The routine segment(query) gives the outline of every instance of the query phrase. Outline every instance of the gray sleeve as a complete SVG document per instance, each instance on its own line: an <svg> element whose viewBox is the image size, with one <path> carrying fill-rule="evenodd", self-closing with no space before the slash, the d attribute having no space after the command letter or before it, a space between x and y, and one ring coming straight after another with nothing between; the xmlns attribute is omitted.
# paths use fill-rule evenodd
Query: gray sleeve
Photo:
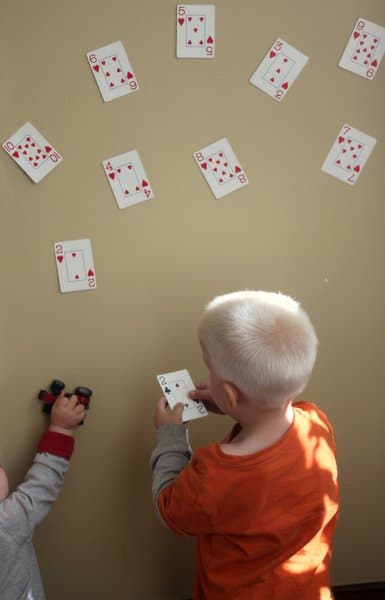
<svg viewBox="0 0 385 600"><path fill-rule="evenodd" d="M163 522L157 503L158 497L164 488L171 484L178 475L186 466L190 461L192 454L192 450L189 444L187 428L182 424L170 424L161 426L157 431L157 444L150 458L150 463L153 473L152 494L154 507L159 518Z"/></svg>
<svg viewBox="0 0 385 600"><path fill-rule="evenodd" d="M69 460L47 453L38 453L35 457L33 464L27 473L24 480L13 493L0 503L0 536L10 536L16 542L22 542L32 537L35 527L46 515L58 496L64 480L64 475L69 467Z"/></svg>

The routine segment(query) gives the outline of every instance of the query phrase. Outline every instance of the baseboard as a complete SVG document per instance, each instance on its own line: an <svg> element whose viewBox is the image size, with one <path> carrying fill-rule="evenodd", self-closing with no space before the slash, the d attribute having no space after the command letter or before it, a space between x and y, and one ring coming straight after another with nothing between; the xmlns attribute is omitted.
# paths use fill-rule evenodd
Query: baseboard
<svg viewBox="0 0 385 600"><path fill-rule="evenodd" d="M385 590L385 581L378 581L374 582L369 582L354 584L343 585L339 585L333 586L333 591L340 592L360 591L381 590Z"/></svg>

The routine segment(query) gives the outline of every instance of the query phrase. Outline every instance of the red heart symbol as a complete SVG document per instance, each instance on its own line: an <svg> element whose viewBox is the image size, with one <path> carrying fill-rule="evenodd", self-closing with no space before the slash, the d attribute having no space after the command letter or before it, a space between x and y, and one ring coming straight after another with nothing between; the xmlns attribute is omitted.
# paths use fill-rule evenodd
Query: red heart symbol
<svg viewBox="0 0 385 600"><path fill-rule="evenodd" d="M337 164L340 164L342 162L339 160L337 160Z"/></svg>
<svg viewBox="0 0 385 600"><path fill-rule="evenodd" d="M276 55L276 53L274 51L270 51L269 56L271 58L275 57Z"/></svg>
<svg viewBox="0 0 385 600"><path fill-rule="evenodd" d="M377 67L377 63L378 65L377 60L376 58L371 64L371 66L376 67Z"/></svg>
<svg viewBox="0 0 385 600"><path fill-rule="evenodd" d="M92 269L89 269L87 275L89 277L95 276L94 275L94 271L93 273Z"/></svg>
<svg viewBox="0 0 385 600"><path fill-rule="evenodd" d="M110 87L114 87L114 83L112 81L110 84Z"/></svg>
<svg viewBox="0 0 385 600"><path fill-rule="evenodd" d="M206 170L207 168L207 163L202 163L201 166L201 168Z"/></svg>
<svg viewBox="0 0 385 600"><path fill-rule="evenodd" d="M26 155L28 153L25 151L23 151L23 154Z"/></svg>
<svg viewBox="0 0 385 600"><path fill-rule="evenodd" d="M191 40L188 40L188 44L191 45L192 44Z"/></svg>
<svg viewBox="0 0 385 600"><path fill-rule="evenodd" d="M218 171L217 167L214 167L213 171L214 169L214 172L216 172Z"/></svg>
<svg viewBox="0 0 385 600"><path fill-rule="evenodd" d="M239 166L235 166L235 172L237 173L241 172L241 168Z"/></svg>
<svg viewBox="0 0 385 600"><path fill-rule="evenodd" d="M210 35L207 39L207 44L213 44L214 41L212 37Z"/></svg>
<svg viewBox="0 0 385 600"><path fill-rule="evenodd" d="M37 164L39 163L35 162L34 161L33 166L37 167L39 165Z"/></svg>
<svg viewBox="0 0 385 600"><path fill-rule="evenodd" d="M223 179L219 179L219 183L222 183L223 181Z"/></svg>
<svg viewBox="0 0 385 600"><path fill-rule="evenodd" d="M79 279L79 275L77 273L75 276L75 279Z"/></svg>
<svg viewBox="0 0 385 600"><path fill-rule="evenodd" d="M45 150L48 154L49 153L52 151L52 148L48 146L45 146Z"/></svg>
<svg viewBox="0 0 385 600"><path fill-rule="evenodd" d="M21 143L19 146L18 144L18 148L21 149L22 147Z"/></svg>
<svg viewBox="0 0 385 600"><path fill-rule="evenodd" d="M118 60L117 59L116 56L113 56L112 59L114 61Z"/></svg>
<svg viewBox="0 0 385 600"><path fill-rule="evenodd" d="M354 169L354 171L358 173L360 171L360 167L358 164Z"/></svg>
<svg viewBox="0 0 385 600"><path fill-rule="evenodd" d="M127 190L125 190L125 195L128 195L129 193L129 191Z"/></svg>
<svg viewBox="0 0 385 600"><path fill-rule="evenodd" d="M354 39L358 39L356 38L359 37L360 33L358 32L354 32L353 37L354 35Z"/></svg>
<svg viewBox="0 0 385 600"><path fill-rule="evenodd" d="M115 177L115 174L114 173L110 173L108 174L109 178L111 178L113 181Z"/></svg>
<svg viewBox="0 0 385 600"><path fill-rule="evenodd" d="M279 68L275 70L277 71L275 72L280 73L280 69Z"/></svg>
<svg viewBox="0 0 385 600"><path fill-rule="evenodd" d="M184 19L183 18L180 18L179 17L178 22L181 27L184 23Z"/></svg>
<svg viewBox="0 0 385 600"><path fill-rule="evenodd" d="M347 150L345 149L344 148L342 152L345 153L346 153Z"/></svg>
<svg viewBox="0 0 385 600"><path fill-rule="evenodd" d="M118 73L122 71L121 70L120 68L117 68L117 71Z"/></svg>
<svg viewBox="0 0 385 600"><path fill-rule="evenodd" d="M105 63L105 60L101 61L104 67Z"/></svg>
<svg viewBox="0 0 385 600"><path fill-rule="evenodd" d="M131 72L127 72L127 79L132 79L134 76Z"/></svg>
<svg viewBox="0 0 385 600"><path fill-rule="evenodd" d="M126 167L130 170L132 169L132 165L131 164Z"/></svg>
<svg viewBox="0 0 385 600"><path fill-rule="evenodd" d="M367 36L367 34L364 34L363 37L366 38Z"/></svg>
<svg viewBox="0 0 385 600"><path fill-rule="evenodd" d="M32 157L29 157L29 160L32 161L33 160Z"/></svg>
<svg viewBox="0 0 385 600"><path fill-rule="evenodd" d="M362 146L361 144L358 144L358 145L359 150Z"/></svg>
<svg viewBox="0 0 385 600"><path fill-rule="evenodd" d="M202 45L203 45L203 40L200 40L199 44Z"/></svg>
<svg viewBox="0 0 385 600"><path fill-rule="evenodd" d="M188 17L188 21L191 22L192 18L193 17Z"/></svg>
<svg viewBox="0 0 385 600"><path fill-rule="evenodd" d="M353 154L353 158L356 158L358 156L355 154Z"/></svg>
<svg viewBox="0 0 385 600"><path fill-rule="evenodd" d="M27 141L30 142L31 140L31 138L29 137L27 137Z"/></svg>
<svg viewBox="0 0 385 600"><path fill-rule="evenodd" d="M107 77L111 75L110 74L109 72L106 72L106 75Z"/></svg>
<svg viewBox="0 0 385 600"><path fill-rule="evenodd" d="M144 180L142 180L142 187L147 187L148 186L148 182L147 182Z"/></svg>
<svg viewBox="0 0 385 600"><path fill-rule="evenodd" d="M288 89L288 82L285 82L281 87L286 90Z"/></svg>
<svg viewBox="0 0 385 600"><path fill-rule="evenodd" d="M94 65L93 68L96 72L99 72L99 65Z"/></svg>
<svg viewBox="0 0 385 600"><path fill-rule="evenodd" d="M357 56L352 57L355 59L353 60L357 60Z"/></svg>
<svg viewBox="0 0 385 600"><path fill-rule="evenodd" d="M368 63L367 59L366 61L365 59L364 64L367 65Z"/></svg>
<svg viewBox="0 0 385 600"><path fill-rule="evenodd" d="M61 255L57 257L57 259L61 264L63 261L63 257L64 259L63 255Z"/></svg>
<svg viewBox="0 0 385 600"><path fill-rule="evenodd" d="M219 153L219 156L222 157L223 157L223 153Z"/></svg>
<svg viewBox="0 0 385 600"><path fill-rule="evenodd" d="M284 63L285 63L289 60L287 58L284 58Z"/></svg>
<svg viewBox="0 0 385 600"><path fill-rule="evenodd" d="M211 156L208 160L210 161L208 162L213 162L211 161L213 160Z"/></svg>
<svg viewBox="0 0 385 600"><path fill-rule="evenodd" d="M269 79L271 80L269 81L274 82L275 79L273 77Z"/></svg>
<svg viewBox="0 0 385 600"><path fill-rule="evenodd" d="M344 140L345 138L341 136L338 138L338 143L341 144Z"/></svg>
<svg viewBox="0 0 385 600"><path fill-rule="evenodd" d="M200 16L200 18L201 23L204 19L203 15L201 18Z"/></svg>
<svg viewBox="0 0 385 600"><path fill-rule="evenodd" d="M42 158L45 159L46 157L45 153L44 155L43 153Z"/></svg>
<svg viewBox="0 0 385 600"><path fill-rule="evenodd" d="M35 147L35 143L32 143L32 147Z"/></svg>
<svg viewBox="0 0 385 600"><path fill-rule="evenodd" d="M194 30L192 31L197 32L198 30L198 28L196 27L192 29Z"/></svg>
<svg viewBox="0 0 385 600"><path fill-rule="evenodd" d="M18 158L19 158L19 154L16 150L12 155L13 157Z"/></svg>
<svg viewBox="0 0 385 600"><path fill-rule="evenodd" d="M374 43L377 43L378 39L374 39Z"/></svg>
<svg viewBox="0 0 385 600"><path fill-rule="evenodd" d="M121 169L119 167L117 170L118 173L121 173Z"/></svg>
<svg viewBox="0 0 385 600"><path fill-rule="evenodd" d="M135 189L137 190L135 191L137 191L141 190L140 189L137 185Z"/></svg>
<svg viewBox="0 0 385 600"><path fill-rule="evenodd" d="M122 83L126 82L125 81L122 77L121 82Z"/></svg>
<svg viewBox="0 0 385 600"><path fill-rule="evenodd" d="M76 252L72 252L72 257L75 257L76 256Z"/></svg>
<svg viewBox="0 0 385 600"><path fill-rule="evenodd" d="M233 176L232 172L231 174L230 172L230 178L234 177Z"/></svg>
<svg viewBox="0 0 385 600"><path fill-rule="evenodd" d="M40 153L42 152L41 149L38 149L37 152Z"/></svg>

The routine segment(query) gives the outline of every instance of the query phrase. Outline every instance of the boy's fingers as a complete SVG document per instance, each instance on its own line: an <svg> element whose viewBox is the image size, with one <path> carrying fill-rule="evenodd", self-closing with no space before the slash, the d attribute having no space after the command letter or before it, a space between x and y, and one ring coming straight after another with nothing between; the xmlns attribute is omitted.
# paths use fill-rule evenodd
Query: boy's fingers
<svg viewBox="0 0 385 600"><path fill-rule="evenodd" d="M198 400L209 400L211 397L210 391L207 389L202 390L198 389L196 389L189 392L188 395L191 399Z"/></svg>
<svg viewBox="0 0 385 600"><path fill-rule="evenodd" d="M196 389L201 390L208 389L208 383L205 381L199 381L194 385L196 385Z"/></svg>
<svg viewBox="0 0 385 600"><path fill-rule="evenodd" d="M78 403L78 399L76 395L74 394L69 398L68 405L70 409L75 408Z"/></svg>

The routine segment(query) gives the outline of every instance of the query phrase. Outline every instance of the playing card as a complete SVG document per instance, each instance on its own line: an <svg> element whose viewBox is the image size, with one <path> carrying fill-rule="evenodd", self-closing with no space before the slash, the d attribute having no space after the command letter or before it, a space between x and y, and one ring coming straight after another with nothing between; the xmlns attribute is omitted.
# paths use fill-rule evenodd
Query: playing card
<svg viewBox="0 0 385 600"><path fill-rule="evenodd" d="M271 96L278 101L282 100L308 61L308 57L290 45L279 37L274 43L259 66L251 77L249 81L254 85Z"/></svg>
<svg viewBox="0 0 385 600"><path fill-rule="evenodd" d="M178 58L214 58L215 54L215 5L177 5L176 19L177 35L177 43L176 54Z"/></svg>
<svg viewBox="0 0 385 600"><path fill-rule="evenodd" d="M227 139L223 138L204 148L195 153L194 157L207 181L214 195L218 199L248 184L248 180L238 160Z"/></svg>
<svg viewBox="0 0 385 600"><path fill-rule="evenodd" d="M356 23L339 63L339 66L368 79L373 79L382 60L385 50L385 28L375 24L360 17Z"/></svg>
<svg viewBox="0 0 385 600"><path fill-rule="evenodd" d="M103 167L114 194L119 207L124 208L140 202L154 197L149 181L138 153L135 149L128 152L103 161Z"/></svg>
<svg viewBox="0 0 385 600"><path fill-rule="evenodd" d="M352 185L355 184L376 143L376 139L344 123L329 153L322 166L323 171L334 176L343 181Z"/></svg>
<svg viewBox="0 0 385 600"><path fill-rule="evenodd" d="M61 292L69 292L87 290L96 288L96 279L90 239L83 239L81 240L75 240L58 242L54 244L56 264Z"/></svg>
<svg viewBox="0 0 385 600"><path fill-rule="evenodd" d="M188 392L194 390L195 387L190 375L186 369L159 375L157 377L158 382L161 387L164 394L171 409L178 403L183 403L185 407L182 414L182 419L184 422L205 416L208 414L207 410L202 402L193 400L188 397Z"/></svg>
<svg viewBox="0 0 385 600"><path fill-rule="evenodd" d="M39 182L63 160L61 156L55 149L40 133L31 123L27 122L2 145L3 148L15 161L35 183Z"/></svg>
<svg viewBox="0 0 385 600"><path fill-rule="evenodd" d="M122 42L119 41L87 53L87 58L104 101L107 102L136 91L139 89L138 83L128 58Z"/></svg>

